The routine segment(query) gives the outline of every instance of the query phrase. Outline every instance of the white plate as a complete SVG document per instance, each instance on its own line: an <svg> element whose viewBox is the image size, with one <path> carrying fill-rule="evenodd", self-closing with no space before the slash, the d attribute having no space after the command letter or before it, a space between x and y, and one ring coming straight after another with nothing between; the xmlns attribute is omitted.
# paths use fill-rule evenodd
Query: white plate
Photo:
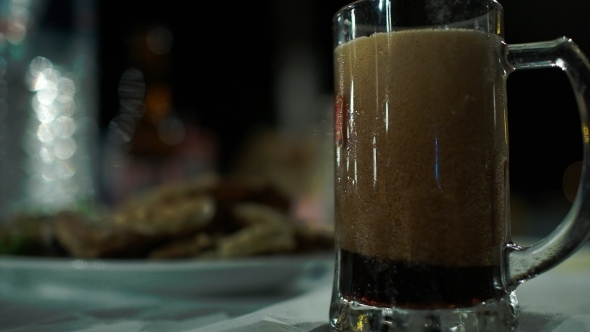
<svg viewBox="0 0 590 332"><path fill-rule="evenodd" d="M241 295L271 293L292 286L303 279L320 278L332 273L333 255L325 254L255 257L232 260L214 261L187 260L159 261L106 259L96 260L41 258L10 256L0 256L0 280L15 287L35 287L48 285L90 288L117 291L128 291L152 294L178 296L211 295Z"/></svg>

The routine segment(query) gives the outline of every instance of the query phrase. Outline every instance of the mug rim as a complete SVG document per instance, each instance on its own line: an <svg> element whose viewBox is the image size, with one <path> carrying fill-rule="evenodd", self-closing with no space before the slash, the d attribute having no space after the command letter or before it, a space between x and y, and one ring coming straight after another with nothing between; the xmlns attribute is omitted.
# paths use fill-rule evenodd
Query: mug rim
<svg viewBox="0 0 590 332"><path fill-rule="evenodd" d="M351 10L353 8L366 3L386 1L397 1L395 0L355 0L341 7L333 14L332 19L333 22L337 22L337 19L343 12ZM474 1L478 1L482 3L482 5L487 5L494 6L496 10L499 10L503 12L504 8L497 0L471 0Z"/></svg>

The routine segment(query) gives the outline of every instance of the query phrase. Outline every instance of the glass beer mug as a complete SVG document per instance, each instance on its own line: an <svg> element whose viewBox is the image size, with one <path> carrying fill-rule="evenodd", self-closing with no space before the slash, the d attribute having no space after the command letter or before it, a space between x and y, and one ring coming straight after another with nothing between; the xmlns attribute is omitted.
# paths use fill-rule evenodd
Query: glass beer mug
<svg viewBox="0 0 590 332"><path fill-rule="evenodd" d="M519 310L515 290L519 284L554 267L579 249L590 235L590 153L588 107L590 99L590 62L572 41L566 38L530 44L508 45L503 41L503 8L494 0L359 0L343 8L334 15L335 41L335 163L336 263L329 321L333 331L510 331L518 328ZM514 70L559 67L568 75L578 102L583 132L583 168L576 198L569 212L558 228L543 240L527 248L512 242L509 229L508 140L506 108L506 78Z"/></svg>

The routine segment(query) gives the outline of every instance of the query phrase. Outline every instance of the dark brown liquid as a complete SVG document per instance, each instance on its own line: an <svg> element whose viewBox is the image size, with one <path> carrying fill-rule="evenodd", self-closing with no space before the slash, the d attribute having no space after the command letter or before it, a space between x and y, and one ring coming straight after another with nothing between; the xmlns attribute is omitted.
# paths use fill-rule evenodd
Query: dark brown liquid
<svg viewBox="0 0 590 332"><path fill-rule="evenodd" d="M500 268L495 266L478 266L474 267L454 266L440 266L424 264L412 264L381 258L375 258L341 250L339 290L346 299L355 301L368 305L385 307L390 306L412 309L427 309L468 307L490 299L499 298L501 293L494 287L494 281L500 274Z"/></svg>
<svg viewBox="0 0 590 332"><path fill-rule="evenodd" d="M500 59L502 42L500 36L467 30L407 30L362 37L341 45L335 49L336 75L336 150L335 189L336 219L339 247L364 255L438 266L491 266L500 264L500 254L505 238L508 146L506 133L505 82Z"/></svg>

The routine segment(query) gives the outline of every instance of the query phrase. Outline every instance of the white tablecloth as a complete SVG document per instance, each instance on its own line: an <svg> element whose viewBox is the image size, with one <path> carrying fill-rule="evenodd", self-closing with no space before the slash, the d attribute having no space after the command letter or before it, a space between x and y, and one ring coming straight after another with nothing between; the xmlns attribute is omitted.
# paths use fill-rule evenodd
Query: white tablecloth
<svg viewBox="0 0 590 332"><path fill-rule="evenodd" d="M184 331L197 332L328 332L328 310L332 278L331 273L327 273L313 280L307 280L299 290L290 292L261 295L183 298L163 297L145 294L117 292L98 289L78 289L63 287L43 286L24 289L2 282L0 270L0 331L20 332L29 331L81 331L94 332L105 331L114 332L155 331L178 332ZM563 332L590 331L590 250L584 249L556 268L520 286L517 293L522 309L521 332Z"/></svg>

